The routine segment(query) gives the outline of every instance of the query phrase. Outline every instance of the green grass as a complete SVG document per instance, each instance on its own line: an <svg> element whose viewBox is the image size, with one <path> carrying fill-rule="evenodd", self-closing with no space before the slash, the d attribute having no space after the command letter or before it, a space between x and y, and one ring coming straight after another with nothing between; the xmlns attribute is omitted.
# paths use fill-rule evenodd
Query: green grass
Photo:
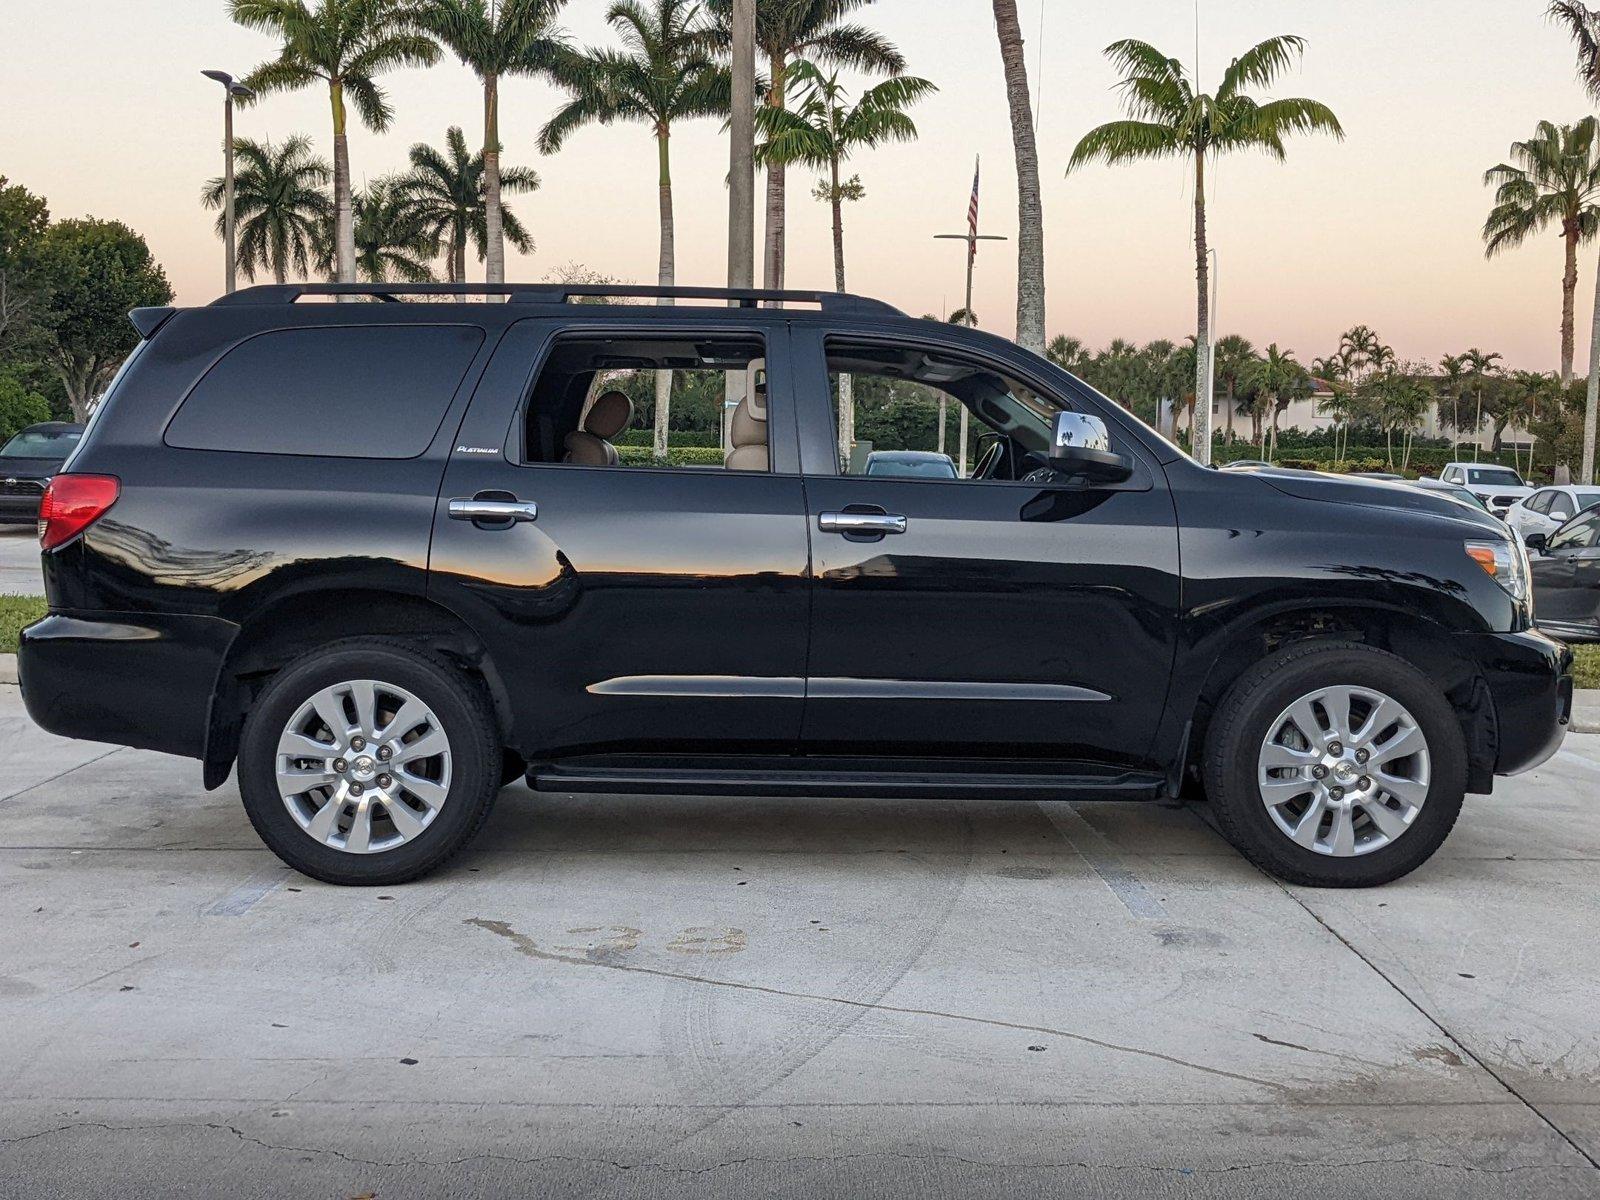
<svg viewBox="0 0 1600 1200"><path fill-rule="evenodd" d="M1576 688L1600 689L1600 645L1583 645L1574 647L1576 658L1574 672Z"/></svg>
<svg viewBox="0 0 1600 1200"><path fill-rule="evenodd" d="M44 598L9 595L0 595L0 653L16 653L18 646L18 638L21 628L43 617L46 611Z"/></svg>

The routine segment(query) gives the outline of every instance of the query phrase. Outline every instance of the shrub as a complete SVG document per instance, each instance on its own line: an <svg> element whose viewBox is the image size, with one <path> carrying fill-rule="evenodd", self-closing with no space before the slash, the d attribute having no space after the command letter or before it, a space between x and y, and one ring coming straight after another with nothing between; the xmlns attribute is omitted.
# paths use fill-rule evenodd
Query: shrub
<svg viewBox="0 0 1600 1200"><path fill-rule="evenodd" d="M0 443L6 441L22 428L51 419L50 406L43 396L25 389L22 383L11 377L0 373Z"/></svg>
<svg viewBox="0 0 1600 1200"><path fill-rule="evenodd" d="M620 462L636 466L656 465L679 466L721 466L724 462L724 454L719 447L670 446L665 462L654 458L650 446L640 447L624 445L618 448Z"/></svg>

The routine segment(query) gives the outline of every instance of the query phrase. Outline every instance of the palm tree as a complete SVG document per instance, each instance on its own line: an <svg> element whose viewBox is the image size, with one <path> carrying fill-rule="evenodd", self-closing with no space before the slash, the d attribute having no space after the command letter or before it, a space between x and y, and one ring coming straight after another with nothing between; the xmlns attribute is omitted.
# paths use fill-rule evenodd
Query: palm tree
<svg viewBox="0 0 1600 1200"><path fill-rule="evenodd" d="M412 24L410 12L395 0L316 0L316 8L308 7L309 0L230 0L231 17L239 24L279 36L283 44L279 57L256 68L243 82L258 94L296 90L322 83L328 87L332 116L334 156L335 260L339 282L355 281L354 221L347 133L347 100L370 130L382 132L392 120L392 109L375 78L384 71L409 66L430 65L438 59L438 47Z"/></svg>
<svg viewBox="0 0 1600 1200"><path fill-rule="evenodd" d="M353 240L358 278L371 283L399 282L422 283L435 279L430 263L439 253L440 243L398 179L379 179L353 197ZM317 246L320 269L331 270L334 264L336 229L324 226Z"/></svg>
<svg viewBox="0 0 1600 1200"><path fill-rule="evenodd" d="M1050 340L1045 353L1047 358L1057 366L1075 375L1082 376L1090 356L1081 340L1064 334L1060 334Z"/></svg>
<svg viewBox="0 0 1600 1200"><path fill-rule="evenodd" d="M309 273L319 229L331 213L332 203L324 190L331 173L327 163L312 153L310 139L298 134L277 145L246 138L236 139L235 150L239 163L235 183L235 206L239 221L237 232L238 263L247 278L254 280L259 272L270 271L277 283L285 283L291 266L300 276ZM226 181L219 177L208 182L201 197L206 208L219 209L225 204ZM218 236L226 237L226 217L218 216Z"/></svg>
<svg viewBox="0 0 1600 1200"><path fill-rule="evenodd" d="M769 73L763 103L770 110L786 107L789 72L793 63L804 58L820 65L896 75L905 70L905 60L898 50L881 35L861 25L845 23L846 16L870 4L874 0L758 0L755 16L755 40L760 53L767 58ZM768 166L763 274L763 287L780 290L784 285L786 270L786 164L776 161ZM718 46L725 49L731 45L732 0L706 0L715 21Z"/></svg>
<svg viewBox="0 0 1600 1200"><path fill-rule="evenodd" d="M790 81L799 105L796 109L764 107L757 120L765 140L756 148L756 163L799 163L829 172L814 194L831 205L836 291L846 291L843 222L843 202L860 200L866 193L858 175L843 181L840 166L858 148L874 148L889 141L914 141L918 131L905 109L937 88L927 80L901 75L867 89L852 106L836 72L826 75L812 63L801 59L791 68ZM851 376L844 374L839 377L839 409L838 432L842 462L848 460L854 441L854 402Z"/></svg>
<svg viewBox="0 0 1600 1200"><path fill-rule="evenodd" d="M484 106L483 163L484 231L481 242L486 249L488 283L504 283L506 230L503 217L499 124L499 85L502 77L548 72L565 49L564 38L553 22L567 0L427 0L419 12L420 23L475 73L483 86Z"/></svg>
<svg viewBox="0 0 1600 1200"><path fill-rule="evenodd" d="M1576 43L1579 77L1592 98L1600 102L1600 11L1592 10L1578 0L1552 0L1547 10L1548 16L1566 27ZM1600 431L1600 273L1596 273L1596 299L1592 328L1588 384L1582 450L1582 462L1579 483L1588 484L1595 480L1596 433Z"/></svg>
<svg viewBox="0 0 1600 1200"><path fill-rule="evenodd" d="M1042 354L1046 336L1043 220L1035 126L1016 0L993 0L993 9L1003 66L1018 182L1019 205L1017 343Z"/></svg>
<svg viewBox="0 0 1600 1200"><path fill-rule="evenodd" d="M905 109L938 89L925 79L899 75L866 90L852 106L836 71L826 75L814 64L804 59L793 64L789 79L797 105L795 109L767 107L759 116L759 128L765 140L756 149L758 165L800 163L829 173L816 189L817 197L831 204L836 291L846 291L842 202L860 200L865 192L858 175L843 181L840 168L858 148L871 149L888 142L910 142L917 137L917 128Z"/></svg>
<svg viewBox="0 0 1600 1200"><path fill-rule="evenodd" d="M427 231L443 247L449 282L466 282L467 243L472 242L480 259L488 258L492 252L486 195L486 155L469 152L462 129L454 125L448 131L445 152L420 142L410 149L411 170L395 184ZM533 247L532 239L510 208L500 205L502 239L511 243L519 252L528 253ZM539 174L530 168L503 169L500 180L501 192L531 192L540 186Z"/></svg>
<svg viewBox="0 0 1600 1200"><path fill-rule="evenodd" d="M1275 342L1267 347L1264 355L1254 361L1246 377L1250 385L1265 397L1269 406L1270 435L1269 450L1265 456L1268 461L1275 461L1279 420L1281 414L1295 397L1306 392L1309 376L1305 369L1294 357L1292 351L1282 351Z"/></svg>
<svg viewBox="0 0 1600 1200"><path fill-rule="evenodd" d="M1600 124L1591 116L1574 125L1559 126L1541 120L1532 139L1511 144L1509 161L1486 171L1484 184L1496 187L1495 202L1483 230L1487 258L1520 245L1552 225L1559 226L1565 249L1565 267L1562 280L1561 380L1571 382L1574 356L1575 295L1578 281L1577 253L1581 243L1591 240L1600 227Z"/></svg>
<svg viewBox="0 0 1600 1200"><path fill-rule="evenodd" d="M1114 43L1105 53L1123 76L1121 86L1129 119L1105 124L1091 131L1078 143L1067 169L1100 159L1112 163L1173 157L1192 157L1194 174L1194 219L1197 282L1197 336L1196 393L1203 396L1210 373L1209 268L1206 217L1206 168L1208 156L1239 149L1262 149L1281 161L1286 156L1283 139L1293 133L1324 131L1342 139L1343 130L1333 112L1321 103L1300 97L1259 102L1244 93L1247 87L1267 87L1302 54L1305 39L1286 34L1259 43L1228 65L1214 94L1200 93L1181 63L1144 42L1130 39ZM1210 461L1209 411L1204 411L1194 449L1201 462Z"/></svg>
<svg viewBox="0 0 1600 1200"><path fill-rule="evenodd" d="M1452 403L1452 411L1450 420L1453 436L1453 448L1459 445L1459 435L1460 425L1459 406L1463 395L1466 376L1466 361L1464 355L1445 355L1440 361L1440 374L1437 387L1442 395L1448 395Z"/></svg>
<svg viewBox="0 0 1600 1200"><path fill-rule="evenodd" d="M618 119L649 124L657 143L660 228L659 284L667 288L675 282L675 229L669 143L674 123L684 120L726 114L730 101L730 73L714 61L714 34L700 22L699 6L688 0L638 0L617 0L607 14L607 21L622 35L623 51L597 49L564 55L554 75L572 94L572 99L550 119L540 134L541 151L553 154L573 131L589 123L608 124ZM666 457L672 373L664 371L656 373L655 455Z"/></svg>
<svg viewBox="0 0 1600 1200"><path fill-rule="evenodd" d="M1478 435L1483 422L1484 394L1488 377L1499 374L1501 369L1498 365L1504 358L1500 353L1486 353L1473 346L1461 356L1468 374L1475 383L1476 407L1476 416L1474 424L1474 445L1473 452L1474 462L1478 460L1481 439Z"/></svg>
<svg viewBox="0 0 1600 1200"><path fill-rule="evenodd" d="M1225 419L1225 440L1230 445L1234 439L1234 421L1236 409L1236 393L1241 380L1257 357L1252 343L1240 335L1227 335L1218 340L1215 347L1216 362L1215 367L1217 380L1226 387L1224 415Z"/></svg>

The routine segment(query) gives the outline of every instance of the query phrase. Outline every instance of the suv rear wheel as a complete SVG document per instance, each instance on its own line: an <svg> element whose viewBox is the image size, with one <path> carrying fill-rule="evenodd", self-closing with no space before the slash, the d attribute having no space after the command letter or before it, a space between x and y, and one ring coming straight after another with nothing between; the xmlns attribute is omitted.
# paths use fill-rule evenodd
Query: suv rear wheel
<svg viewBox="0 0 1600 1200"><path fill-rule="evenodd" d="M440 658L400 643L363 640L338 643L295 660L270 682L247 719L241 743L239 777L246 813L266 844L290 866L316 879L342 885L387 885L407 881L435 869L467 843L485 821L500 783L501 753L491 705L481 685Z"/></svg>
<svg viewBox="0 0 1600 1200"><path fill-rule="evenodd" d="M1288 882L1313 886L1357 887L1383 884L1411 872L1432 856L1449 834L1463 805L1467 752L1455 713L1434 683L1406 661L1383 651L1354 643L1310 643L1291 648L1256 665L1231 686L1215 713L1206 744L1204 770L1208 796L1220 831L1254 864Z"/></svg>

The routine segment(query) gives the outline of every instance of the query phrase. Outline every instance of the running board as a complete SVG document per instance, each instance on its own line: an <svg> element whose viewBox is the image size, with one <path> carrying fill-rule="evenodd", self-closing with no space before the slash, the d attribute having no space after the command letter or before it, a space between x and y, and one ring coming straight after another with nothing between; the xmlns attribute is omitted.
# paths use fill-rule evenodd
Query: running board
<svg viewBox="0 0 1600 1200"><path fill-rule="evenodd" d="M535 791L577 793L646 793L678 795L792 797L799 796L928 799L957 798L1033 800L1154 800L1164 793L1164 781L1159 774L1132 772L1097 775L1039 774L1035 773L852 771L795 768L754 770L545 763L530 768L527 781Z"/></svg>

